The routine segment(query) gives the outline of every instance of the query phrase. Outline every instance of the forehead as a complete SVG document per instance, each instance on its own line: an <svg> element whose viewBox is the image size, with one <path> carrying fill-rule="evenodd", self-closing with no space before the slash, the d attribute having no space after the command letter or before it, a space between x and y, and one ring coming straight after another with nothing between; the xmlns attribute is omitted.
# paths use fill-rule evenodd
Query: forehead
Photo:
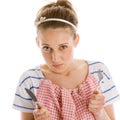
<svg viewBox="0 0 120 120"><path fill-rule="evenodd" d="M47 44L51 45L52 44L56 44L69 43L71 41L73 41L73 37L74 39L73 34L71 30L72 29L66 28L54 28L56 29L52 28L46 28L48 29L43 29L39 30L38 36L42 44Z"/></svg>

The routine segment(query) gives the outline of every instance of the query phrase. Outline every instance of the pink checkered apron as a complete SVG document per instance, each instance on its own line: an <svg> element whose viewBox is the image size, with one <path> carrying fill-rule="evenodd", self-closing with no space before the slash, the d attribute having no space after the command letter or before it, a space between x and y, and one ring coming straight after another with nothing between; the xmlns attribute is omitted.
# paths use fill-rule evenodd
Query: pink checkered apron
<svg viewBox="0 0 120 120"><path fill-rule="evenodd" d="M90 74L89 74L86 80L81 84L80 84L78 88L74 89L70 89L62 88L57 85L54 84L49 80L44 79L40 84L39 88L37 92L37 98L39 103L43 105L50 111L52 118L52 120L95 120L94 116L93 115L88 109L88 103L91 96L93 92L98 84L98 83L94 76Z"/></svg>

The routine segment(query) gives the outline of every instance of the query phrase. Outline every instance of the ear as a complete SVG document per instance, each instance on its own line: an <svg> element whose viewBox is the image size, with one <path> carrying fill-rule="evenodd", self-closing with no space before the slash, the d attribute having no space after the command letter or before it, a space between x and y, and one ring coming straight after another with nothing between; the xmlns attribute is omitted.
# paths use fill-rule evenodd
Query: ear
<svg viewBox="0 0 120 120"><path fill-rule="evenodd" d="M36 39L36 43L39 48L40 46L40 41L37 35Z"/></svg>
<svg viewBox="0 0 120 120"><path fill-rule="evenodd" d="M74 41L74 47L76 47L78 45L80 38L79 34L76 34Z"/></svg>

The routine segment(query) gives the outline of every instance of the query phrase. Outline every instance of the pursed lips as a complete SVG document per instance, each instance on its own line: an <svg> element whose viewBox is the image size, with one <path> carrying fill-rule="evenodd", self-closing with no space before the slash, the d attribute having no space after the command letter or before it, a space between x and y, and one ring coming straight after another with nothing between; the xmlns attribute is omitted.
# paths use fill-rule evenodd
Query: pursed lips
<svg viewBox="0 0 120 120"><path fill-rule="evenodd" d="M53 64L53 67L58 68L59 68L64 65L62 64Z"/></svg>

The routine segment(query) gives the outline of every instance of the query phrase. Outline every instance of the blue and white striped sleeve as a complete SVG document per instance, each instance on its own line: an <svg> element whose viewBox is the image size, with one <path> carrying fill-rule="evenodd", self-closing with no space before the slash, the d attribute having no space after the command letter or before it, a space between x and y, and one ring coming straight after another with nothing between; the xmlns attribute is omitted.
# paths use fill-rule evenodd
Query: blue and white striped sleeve
<svg viewBox="0 0 120 120"><path fill-rule="evenodd" d="M21 77L20 76L20 80L17 87L14 99L13 108L14 108L22 112L33 112L34 108L34 106L32 100L28 94L26 93L25 88L28 88L29 89L36 94L36 92L39 86L40 82L43 78L44 77L40 74L40 70L30 69L32 70L29 70L23 73Z"/></svg>
<svg viewBox="0 0 120 120"><path fill-rule="evenodd" d="M120 100L120 94L119 94L115 84L114 85L114 81L113 81L110 73L108 69L105 64L102 64L101 67L101 71L103 75L103 78L101 82L100 83L100 84L102 91L103 95L104 93L106 105L113 103L118 100Z"/></svg>
<svg viewBox="0 0 120 120"><path fill-rule="evenodd" d="M114 81L113 81L110 73L108 69L104 63L97 61L98 62L90 61L89 60L88 65L89 63L90 73L94 75L97 80L99 80L98 76L97 72L98 74L99 69L100 69L103 76L103 78L100 83L100 86L102 90L102 93L105 97L105 104L106 102L105 106L106 105L113 103L118 100L120 100L120 94L119 94L115 84L114 85Z"/></svg>

